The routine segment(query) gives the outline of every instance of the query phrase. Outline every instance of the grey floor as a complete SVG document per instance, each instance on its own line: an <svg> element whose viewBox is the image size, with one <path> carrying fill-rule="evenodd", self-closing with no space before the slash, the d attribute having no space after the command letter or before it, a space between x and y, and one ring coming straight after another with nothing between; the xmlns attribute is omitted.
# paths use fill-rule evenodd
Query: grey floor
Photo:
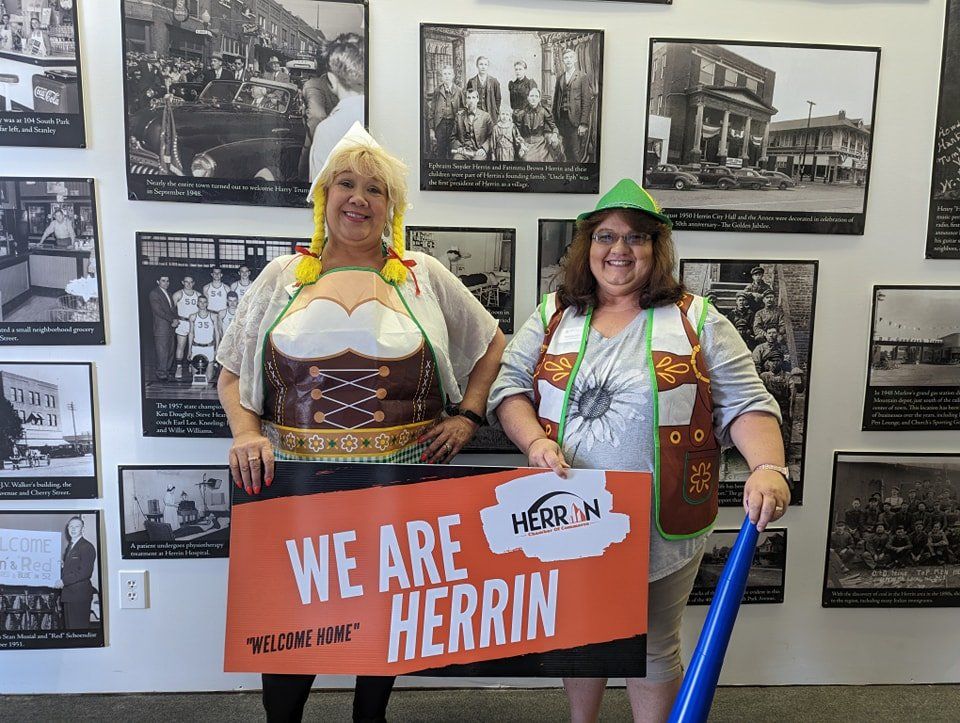
<svg viewBox="0 0 960 723"><path fill-rule="evenodd" d="M960 686L953 685L919 686L815 686L718 689L710 721L749 723L803 721L856 723L882 721L941 722L960 721ZM255 721L264 720L257 693L219 693L215 694L151 694L60 696L0 696L0 722L13 723L24 721L98 721L142 723L162 723L198 721ZM567 709L562 691L556 690L396 690L390 703L391 722L492 721L501 722L566 721ZM312 694L304 719L308 721L349 721L351 693L343 691L317 691ZM601 721L629 721L629 708L624 689L608 690L601 715Z"/></svg>

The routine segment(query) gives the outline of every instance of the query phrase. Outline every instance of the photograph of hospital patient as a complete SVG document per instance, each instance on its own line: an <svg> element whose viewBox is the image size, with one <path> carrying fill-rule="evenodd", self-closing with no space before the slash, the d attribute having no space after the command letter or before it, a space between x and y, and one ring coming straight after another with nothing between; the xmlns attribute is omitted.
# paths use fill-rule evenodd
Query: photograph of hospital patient
<svg viewBox="0 0 960 723"><path fill-rule="evenodd" d="M204 466L184 467L164 467L126 466L120 469L123 558L128 559L159 558L194 558L227 557L231 514L230 503L229 470L225 467Z"/></svg>

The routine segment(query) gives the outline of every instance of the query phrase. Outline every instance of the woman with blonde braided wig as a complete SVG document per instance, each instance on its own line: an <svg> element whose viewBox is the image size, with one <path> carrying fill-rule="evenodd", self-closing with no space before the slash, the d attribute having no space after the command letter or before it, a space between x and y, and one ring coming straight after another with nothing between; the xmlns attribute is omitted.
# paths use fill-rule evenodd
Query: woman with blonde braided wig
<svg viewBox="0 0 960 723"><path fill-rule="evenodd" d="M356 123L332 150L311 188L315 225L310 247L270 261L244 296L216 355L222 369L217 388L234 436L228 459L235 480L253 495L272 483L274 459L394 463L450 461L474 434L486 411L486 401L505 343L496 321L440 260L404 249L403 213L406 206L405 168ZM263 697L268 721L300 720L314 676L263 675ZM354 720L383 721L394 678L358 677L354 701Z"/></svg>

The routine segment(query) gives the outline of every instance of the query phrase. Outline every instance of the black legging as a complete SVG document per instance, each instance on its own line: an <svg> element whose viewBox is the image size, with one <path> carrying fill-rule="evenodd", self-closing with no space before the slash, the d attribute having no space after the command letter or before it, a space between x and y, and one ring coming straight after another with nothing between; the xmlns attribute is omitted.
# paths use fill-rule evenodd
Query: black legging
<svg viewBox="0 0 960 723"><path fill-rule="evenodd" d="M315 675L262 674L263 693L262 698L268 723L288 723L301 721L304 707L308 698ZM386 719L386 709L395 679L394 677L369 676L358 676L356 680L353 708L353 722L358 723L383 723Z"/></svg>

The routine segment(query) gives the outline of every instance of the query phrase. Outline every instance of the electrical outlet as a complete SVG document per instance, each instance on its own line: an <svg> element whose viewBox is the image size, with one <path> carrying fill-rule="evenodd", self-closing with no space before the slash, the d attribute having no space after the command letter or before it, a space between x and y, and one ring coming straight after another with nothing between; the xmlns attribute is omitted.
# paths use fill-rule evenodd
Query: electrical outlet
<svg viewBox="0 0 960 723"><path fill-rule="evenodd" d="M144 609L148 607L147 572L142 570L119 571L120 591L120 609Z"/></svg>

